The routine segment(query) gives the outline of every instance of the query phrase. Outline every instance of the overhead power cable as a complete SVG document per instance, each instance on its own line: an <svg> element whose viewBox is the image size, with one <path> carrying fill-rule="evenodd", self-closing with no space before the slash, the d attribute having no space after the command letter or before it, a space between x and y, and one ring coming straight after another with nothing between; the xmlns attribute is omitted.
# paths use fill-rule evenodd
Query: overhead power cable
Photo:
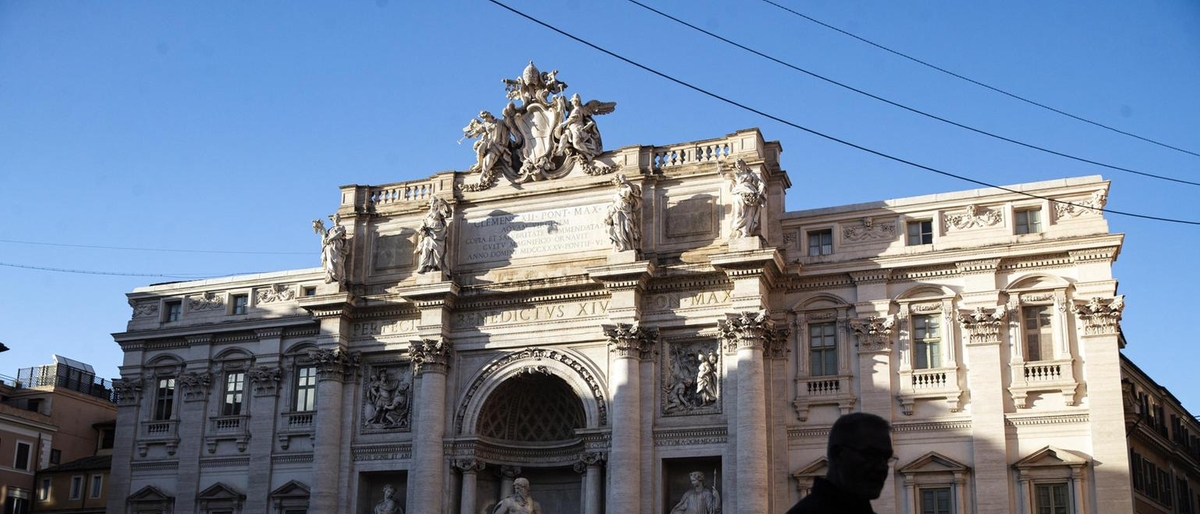
<svg viewBox="0 0 1200 514"><path fill-rule="evenodd" d="M780 123L846 146L881 157L927 171L978 185L1059 204L1082 208L1094 208L1089 206L1071 203L997 185L927 166L879 151L805 127L787 120L714 93L641 64L571 34L496 0L487 0L490 2L559 34L633 66L707 96ZM1173 223L1200 226L1200 221L1186 220L1155 216L1108 209L1094 209L1116 215Z"/></svg>
<svg viewBox="0 0 1200 514"><path fill-rule="evenodd" d="M116 276L141 277L176 278L180 279L195 280L220 276L227 276L222 274L213 275L211 274L179 274L137 273L117 272L86 270L70 269L46 267L26 265L0 262L0 266L41 271L65 273Z"/></svg>
<svg viewBox="0 0 1200 514"><path fill-rule="evenodd" d="M1088 124L1159 146L1194 156L1200 157L1200 153L1168 144L1078 116L970 78L898 51L818 20L770 0L761 0L764 2L794 15L872 46L959 79L1014 99L1067 117Z"/></svg>
<svg viewBox="0 0 1200 514"><path fill-rule="evenodd" d="M1195 186L1200 186L1200 182L1190 181L1136 170L1104 163L1027 143L963 124L884 98L805 69L736 42L699 27L635 0L626 0L629 2L675 22L753 54L794 70L826 82L899 108L945 123L983 135L1031 149L1077 161L1114 170L1162 180Z"/></svg>
<svg viewBox="0 0 1200 514"><path fill-rule="evenodd" d="M218 254L266 255L310 255L314 252L254 251L218 250L183 249L174 249L130 247L73 244L1 239L0 243L50 246L80 248L135 251L158 252L187 253Z"/></svg>

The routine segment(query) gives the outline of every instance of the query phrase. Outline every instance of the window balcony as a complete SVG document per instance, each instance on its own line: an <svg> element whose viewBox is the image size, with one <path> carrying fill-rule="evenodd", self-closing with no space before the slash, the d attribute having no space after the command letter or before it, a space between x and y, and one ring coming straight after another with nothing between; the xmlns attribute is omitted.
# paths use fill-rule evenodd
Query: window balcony
<svg viewBox="0 0 1200 514"><path fill-rule="evenodd" d="M1074 377L1074 359L1069 359L1026 362L1014 362L1010 364L1011 383L1009 391L1017 408L1027 408L1027 396L1033 392L1056 392L1062 395L1063 401L1066 406L1072 406L1076 404L1075 400L1078 383Z"/></svg>
<svg viewBox="0 0 1200 514"><path fill-rule="evenodd" d="M957 367L951 368L913 369L903 369L899 372L901 380L900 390L898 397L904 415L912 415L916 400L939 399L944 399L949 405L951 412L958 412L961 408L961 399L963 391L960 387Z"/></svg>
<svg viewBox="0 0 1200 514"><path fill-rule="evenodd" d="M174 455L179 443L178 430L179 420L173 419L171 420L162 420L144 421L140 422L137 444L139 456L143 457L147 455L150 445L164 445L169 455Z"/></svg>
<svg viewBox="0 0 1200 514"><path fill-rule="evenodd" d="M843 414L850 412L857 399L852 390L851 375L828 375L826 376L802 377L796 379L797 393L793 405L801 422L807 421L810 408L815 405L837 405Z"/></svg>
<svg viewBox="0 0 1200 514"><path fill-rule="evenodd" d="M244 415L234 415L232 416L218 416L209 418L209 426L205 438L208 453L215 453L219 441L226 440L234 441L239 452L245 452L250 434L248 425L250 416Z"/></svg>
<svg viewBox="0 0 1200 514"><path fill-rule="evenodd" d="M282 414L283 420L283 426L277 432L277 437L281 445L281 448L285 450L289 448L291 438L298 436L307 436L311 438L315 438L315 433L314 426L316 411L300 411L298 412L286 412Z"/></svg>

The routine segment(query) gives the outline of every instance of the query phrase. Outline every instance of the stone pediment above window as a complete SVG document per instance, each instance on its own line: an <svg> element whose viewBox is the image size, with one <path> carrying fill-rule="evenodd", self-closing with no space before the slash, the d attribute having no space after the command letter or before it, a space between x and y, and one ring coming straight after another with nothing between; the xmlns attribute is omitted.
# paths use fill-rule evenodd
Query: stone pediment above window
<svg viewBox="0 0 1200 514"><path fill-rule="evenodd" d="M964 473L969 471L969 467L951 458L936 452L929 452L923 456L897 469L898 472L904 475L931 473Z"/></svg>
<svg viewBox="0 0 1200 514"><path fill-rule="evenodd" d="M896 469L902 478L903 485L908 492L907 496L911 502L911 512L920 512L927 511L927 501L935 502L938 494L945 495L945 499L953 502L954 506L951 512L971 512L969 505L969 492L967 486L967 476L970 472L970 467L934 450Z"/></svg>
<svg viewBox="0 0 1200 514"><path fill-rule="evenodd" d="M246 496L239 491L221 482L217 482L198 494L196 498L201 512L222 511L227 510L240 512L242 506L245 500Z"/></svg>
<svg viewBox="0 0 1200 514"><path fill-rule="evenodd" d="M171 512L174 502L174 497L153 486L146 486L126 498L132 512Z"/></svg>
<svg viewBox="0 0 1200 514"><path fill-rule="evenodd" d="M828 469L828 461L827 457L823 456L805 466L798 469L791 474L792 478L796 480L798 490L802 497L808 495L811 491L815 478L826 476Z"/></svg>
<svg viewBox="0 0 1200 514"><path fill-rule="evenodd" d="M1032 470L1037 468L1054 467L1081 467L1086 465L1091 461L1088 457L1081 453L1052 446L1046 446L1015 463L1014 467L1020 470Z"/></svg>
<svg viewBox="0 0 1200 514"><path fill-rule="evenodd" d="M272 512L283 513L289 510L306 510L308 506L310 494L310 488L304 484L294 480L292 480L281 486L270 493L271 502L273 507Z"/></svg>

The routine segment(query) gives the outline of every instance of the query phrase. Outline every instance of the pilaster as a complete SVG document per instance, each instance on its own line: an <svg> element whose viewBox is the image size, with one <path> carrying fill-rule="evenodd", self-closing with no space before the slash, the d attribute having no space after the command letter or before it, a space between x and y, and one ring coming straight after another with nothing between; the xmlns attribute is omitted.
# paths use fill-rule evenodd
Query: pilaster
<svg viewBox="0 0 1200 514"><path fill-rule="evenodd" d="M113 388L117 398L117 426L131 428L115 431L112 465L110 470L108 490L107 514L126 514L125 499L130 495L131 465L136 446L135 440L137 432L139 413L139 406L142 398L143 380L139 376L113 380Z"/></svg>
<svg viewBox="0 0 1200 514"><path fill-rule="evenodd" d="M204 429L206 425L208 395L212 382L212 376L207 370L208 361L193 361L186 364L185 369L198 369L202 371L190 371L179 374L176 381L182 401L179 407L179 423L178 428L179 446L177 453L179 464L177 471L175 497L177 513L193 512L196 507L196 496L198 492L200 471L199 460L203 453ZM203 346L211 343L212 335L187 336L189 346Z"/></svg>
<svg viewBox="0 0 1200 514"><path fill-rule="evenodd" d="M1079 321L1079 343L1088 361L1087 394L1091 420L1119 420L1124 416L1120 366L1120 321L1124 306L1124 295L1111 296L1115 293L1115 282L1106 296L1100 296L1104 291L1099 287L1092 287L1089 292L1096 295L1074 305L1072 311ZM1095 465L1096 512L1125 514L1132 511L1130 482L1124 472L1129 469L1127 438L1122 424L1116 424L1116 431L1112 424L1092 422L1090 426L1092 442L1092 458Z"/></svg>

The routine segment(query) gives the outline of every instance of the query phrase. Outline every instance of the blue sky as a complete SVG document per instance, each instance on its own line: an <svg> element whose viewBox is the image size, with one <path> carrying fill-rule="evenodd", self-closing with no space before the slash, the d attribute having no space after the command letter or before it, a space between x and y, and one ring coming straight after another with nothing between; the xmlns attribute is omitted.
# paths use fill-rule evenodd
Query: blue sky
<svg viewBox="0 0 1200 514"><path fill-rule="evenodd" d="M564 38L486 2L20 2L0 1L0 216L0 340L13 350L0 355L0 375L47 362L53 352L91 363L102 376L114 377L122 355L109 334L123 330L130 313L123 294L136 287L175 278L116 276L31 270L12 265L98 272L206 276L318 266L320 245L309 224L337 208L339 185L402 182L474 163L468 141L458 144L462 128L481 108L499 112L505 102L501 78L515 77L529 60L553 70L584 98L617 102L617 111L598 120L607 147L666 144L717 137L751 126L783 144L782 164L793 180L787 208L795 210L975 188L968 184L850 149L696 93ZM807 2L781 1L814 18L977 80L1097 122L1200 153L1200 4L1193 2ZM886 153L1000 185L1098 173L1113 181L1108 208L1199 221L1198 187L1154 180L1054 157L944 125L812 79L688 29L624 1L554 3L512 0L509 5L657 70L785 119ZM744 45L883 97L978 128L1105 163L1200 182L1200 157L1163 148L1060 116L940 74L757 1L739 2L652 2L655 7ZM1110 228L1127 236L1114 272L1126 297L1126 354L1195 412L1200 412L1200 390L1189 377L1199 356L1188 294L1200 284L1200 227L1109 216ZM257 252L237 254L115 250L39 245L26 242L164 249Z"/></svg>

